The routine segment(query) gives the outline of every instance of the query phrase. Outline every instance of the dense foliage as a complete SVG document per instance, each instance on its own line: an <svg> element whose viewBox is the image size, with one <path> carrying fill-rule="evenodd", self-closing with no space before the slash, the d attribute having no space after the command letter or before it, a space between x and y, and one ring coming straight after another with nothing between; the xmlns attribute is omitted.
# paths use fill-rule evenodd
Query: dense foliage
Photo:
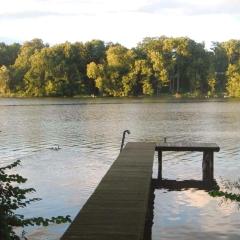
<svg viewBox="0 0 240 240"><path fill-rule="evenodd" d="M211 50L206 50L203 43L198 43L186 37L172 38L164 37L146 38L134 48L129 49L119 44L105 43L99 39L84 43L79 42L73 43L66 42L62 44L51 46L44 44L41 39L34 39L21 45L17 44L7 45L0 42L0 95L5 96L11 95L26 96L74 96L78 95L121 96L160 95L164 93L171 94L180 93L189 93L194 96L204 95L213 96L217 94L225 94L235 97L240 97L240 40L230 40L222 43L214 42Z"/></svg>
<svg viewBox="0 0 240 240"><path fill-rule="evenodd" d="M215 197L226 197L224 198L228 200L240 202L240 194L226 192L224 191L214 190L216 191L210 191L209 194L210 196Z"/></svg>
<svg viewBox="0 0 240 240"><path fill-rule="evenodd" d="M48 226L49 223L57 223L57 224L69 222L71 221L70 216L62 217L64 216L53 217L50 219L39 217L29 218L27 219L22 215L14 213L17 209L26 207L30 203L41 200L37 198L28 199L26 195L29 193L35 192L35 189L31 188L19 188L18 184L24 183L28 180L17 174L9 174L5 172L19 165L20 161L19 160L5 167L0 168L0 240L20 240L20 237L16 235L14 231L14 227L20 227L37 225Z"/></svg>

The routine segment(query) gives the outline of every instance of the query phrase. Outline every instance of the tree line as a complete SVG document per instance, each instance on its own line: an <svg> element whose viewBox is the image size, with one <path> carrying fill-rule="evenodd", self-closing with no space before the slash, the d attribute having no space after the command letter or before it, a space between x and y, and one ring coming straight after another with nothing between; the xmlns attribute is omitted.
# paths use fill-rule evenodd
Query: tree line
<svg viewBox="0 0 240 240"><path fill-rule="evenodd" d="M154 38L146 38L134 48L129 49L120 44L106 43L100 40L93 40L85 43L79 42L73 43L67 42L51 46L44 44L41 39L34 39L20 44L16 43L8 45L0 42L0 96L80 96L86 95L103 96L160 96L164 94L189 94L193 96L213 96L217 94L226 94L233 97L240 97L240 40L231 40L224 42L213 42L210 50L206 49L204 43L198 43L188 37L179 37L175 38L162 36Z"/></svg>

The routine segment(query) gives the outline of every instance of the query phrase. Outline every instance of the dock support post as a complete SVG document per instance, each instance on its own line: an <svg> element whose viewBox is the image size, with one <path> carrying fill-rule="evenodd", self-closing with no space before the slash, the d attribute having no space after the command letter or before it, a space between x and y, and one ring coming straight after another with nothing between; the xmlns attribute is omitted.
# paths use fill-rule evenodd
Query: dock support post
<svg viewBox="0 0 240 240"><path fill-rule="evenodd" d="M203 153L202 170L203 181L212 181L214 178L214 153L211 151L204 151Z"/></svg>
<svg viewBox="0 0 240 240"><path fill-rule="evenodd" d="M162 180L162 151L158 151L158 180Z"/></svg>

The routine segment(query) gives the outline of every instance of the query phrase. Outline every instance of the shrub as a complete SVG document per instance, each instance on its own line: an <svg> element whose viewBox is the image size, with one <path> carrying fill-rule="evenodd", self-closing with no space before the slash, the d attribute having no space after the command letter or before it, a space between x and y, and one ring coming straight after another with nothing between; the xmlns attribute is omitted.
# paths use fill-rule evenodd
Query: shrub
<svg viewBox="0 0 240 240"><path fill-rule="evenodd" d="M14 231L14 227L21 227L38 225L39 226L47 226L51 223L55 223L58 224L62 223L71 222L70 216L68 215L64 217L63 216L53 217L49 219L40 217L28 218L27 219L22 215L14 213L17 209L26 207L29 204L33 202L40 201L40 198L35 198L27 199L26 194L35 192L35 188L20 188L19 185L26 182L28 180L17 174L9 174L5 172L21 164L19 159L13 163L7 166L0 168L0 239L9 240L20 240L20 238Z"/></svg>

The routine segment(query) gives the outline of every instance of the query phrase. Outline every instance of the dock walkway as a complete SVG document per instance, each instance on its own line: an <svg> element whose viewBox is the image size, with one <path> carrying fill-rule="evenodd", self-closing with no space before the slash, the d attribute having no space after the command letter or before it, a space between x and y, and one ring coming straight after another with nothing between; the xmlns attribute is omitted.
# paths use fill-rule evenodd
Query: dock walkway
<svg viewBox="0 0 240 240"><path fill-rule="evenodd" d="M152 172L156 143L129 142L108 171L92 195L80 211L70 226L64 234L61 240L70 240L74 239L85 240L143 240L144 236L145 221L147 214L151 187Z"/></svg>

